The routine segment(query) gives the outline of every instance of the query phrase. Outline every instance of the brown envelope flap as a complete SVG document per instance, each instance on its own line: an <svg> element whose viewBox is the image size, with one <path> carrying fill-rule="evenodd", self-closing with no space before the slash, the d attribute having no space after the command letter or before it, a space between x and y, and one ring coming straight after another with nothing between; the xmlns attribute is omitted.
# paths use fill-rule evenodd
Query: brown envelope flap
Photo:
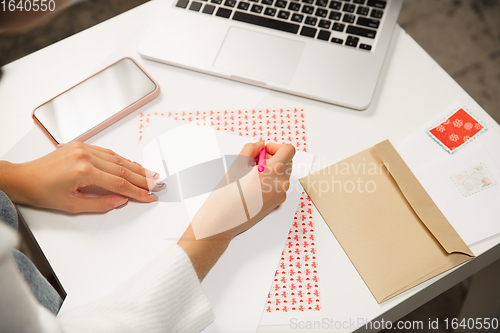
<svg viewBox="0 0 500 333"><path fill-rule="evenodd" d="M439 209L400 156L390 142L386 140L374 146L376 152L388 170L408 202L414 211L427 228L441 245L448 253L458 252L474 258L474 255L445 217Z"/></svg>

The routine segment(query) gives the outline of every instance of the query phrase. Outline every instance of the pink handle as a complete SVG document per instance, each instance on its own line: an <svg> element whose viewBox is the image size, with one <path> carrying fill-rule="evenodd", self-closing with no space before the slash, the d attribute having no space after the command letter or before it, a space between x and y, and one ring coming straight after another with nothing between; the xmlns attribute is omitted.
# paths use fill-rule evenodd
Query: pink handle
<svg viewBox="0 0 500 333"><path fill-rule="evenodd" d="M265 168L265 163L266 155L267 151L265 146L260 152L259 154L258 169L259 172L263 172Z"/></svg>

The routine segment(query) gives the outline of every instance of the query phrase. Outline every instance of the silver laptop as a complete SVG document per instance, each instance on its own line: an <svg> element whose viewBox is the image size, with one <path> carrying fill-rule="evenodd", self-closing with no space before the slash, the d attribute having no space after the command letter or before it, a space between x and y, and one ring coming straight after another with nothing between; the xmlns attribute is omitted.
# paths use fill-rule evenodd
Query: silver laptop
<svg viewBox="0 0 500 333"><path fill-rule="evenodd" d="M370 104L381 69L402 4L401 0L203 0L165 0L139 45L139 53L145 58L201 72L359 110L366 109Z"/></svg>

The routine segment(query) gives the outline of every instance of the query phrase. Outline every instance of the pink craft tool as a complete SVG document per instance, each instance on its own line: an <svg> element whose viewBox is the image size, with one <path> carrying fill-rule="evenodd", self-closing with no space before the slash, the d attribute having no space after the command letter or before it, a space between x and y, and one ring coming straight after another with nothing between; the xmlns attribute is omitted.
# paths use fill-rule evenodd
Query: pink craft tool
<svg viewBox="0 0 500 333"><path fill-rule="evenodd" d="M258 169L259 172L263 172L265 168L265 163L266 155L267 151L265 145L260 152L259 154Z"/></svg>

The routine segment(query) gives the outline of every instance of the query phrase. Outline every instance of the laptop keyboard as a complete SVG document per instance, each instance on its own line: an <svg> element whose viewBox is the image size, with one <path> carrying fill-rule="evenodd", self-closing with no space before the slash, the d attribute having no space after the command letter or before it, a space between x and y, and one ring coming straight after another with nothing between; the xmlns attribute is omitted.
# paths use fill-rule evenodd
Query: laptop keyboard
<svg viewBox="0 0 500 333"><path fill-rule="evenodd" d="M177 0L176 7L187 9L192 11L273 29L343 45L369 51L372 50L373 42L376 36L387 2L382 0Z"/></svg>

